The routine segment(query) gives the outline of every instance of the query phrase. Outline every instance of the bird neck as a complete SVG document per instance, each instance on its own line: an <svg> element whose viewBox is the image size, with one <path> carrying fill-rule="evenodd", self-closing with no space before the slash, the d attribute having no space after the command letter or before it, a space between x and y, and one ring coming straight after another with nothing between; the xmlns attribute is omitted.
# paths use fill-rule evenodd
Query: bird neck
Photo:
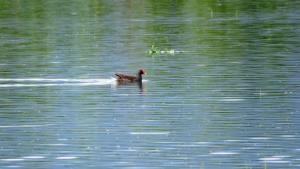
<svg viewBox="0 0 300 169"><path fill-rule="evenodd" d="M137 81L142 82L142 75L143 74L139 73L137 75Z"/></svg>

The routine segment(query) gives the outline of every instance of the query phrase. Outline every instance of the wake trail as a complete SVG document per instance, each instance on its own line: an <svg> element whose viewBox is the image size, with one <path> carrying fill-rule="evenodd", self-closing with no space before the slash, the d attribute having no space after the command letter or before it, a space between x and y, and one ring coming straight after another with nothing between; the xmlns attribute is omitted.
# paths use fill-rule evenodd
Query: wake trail
<svg viewBox="0 0 300 169"><path fill-rule="evenodd" d="M9 78L6 79L0 78L0 88L9 87L34 87L53 86L84 86L103 85L114 85L116 84L116 80L115 78L105 79L65 79L61 78L57 79L37 78L21 78L17 79Z"/></svg>

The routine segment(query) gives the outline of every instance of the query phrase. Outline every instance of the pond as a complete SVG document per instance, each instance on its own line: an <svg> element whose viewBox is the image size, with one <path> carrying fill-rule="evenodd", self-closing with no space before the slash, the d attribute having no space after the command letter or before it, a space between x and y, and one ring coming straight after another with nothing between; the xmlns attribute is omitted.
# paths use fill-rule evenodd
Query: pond
<svg viewBox="0 0 300 169"><path fill-rule="evenodd" d="M160 168L235 169L295 169L300 167L300 44L300 1L262 0L257 2L237 0L231 1L218 1L214 0L200 1L193 0L159 1L130 1L88 0L90 1L45 0L37 1L1 0L0 8L0 168L65 168L143 168L156 169ZM136 74L141 67L147 71L141 86L135 84L117 85L114 73ZM148 51L155 47L157 52Z"/></svg>

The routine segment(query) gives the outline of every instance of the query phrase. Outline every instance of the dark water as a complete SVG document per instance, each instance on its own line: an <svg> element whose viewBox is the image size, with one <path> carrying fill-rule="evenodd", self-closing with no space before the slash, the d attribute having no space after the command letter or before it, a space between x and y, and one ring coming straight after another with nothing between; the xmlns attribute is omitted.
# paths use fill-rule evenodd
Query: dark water
<svg viewBox="0 0 300 169"><path fill-rule="evenodd" d="M116 1L64 1L60 0L38 1L1 0L0 5L0 168L148 168L154 169L158 168L243 169L293 169L300 168L300 55L300 1L269 0L256 2L239 0L231 1L132 1L128 0ZM147 74L141 90L136 84L122 86L118 86L113 78L115 72L135 73L140 68L146 68ZM167 53L149 55L148 51L153 44Z"/></svg>

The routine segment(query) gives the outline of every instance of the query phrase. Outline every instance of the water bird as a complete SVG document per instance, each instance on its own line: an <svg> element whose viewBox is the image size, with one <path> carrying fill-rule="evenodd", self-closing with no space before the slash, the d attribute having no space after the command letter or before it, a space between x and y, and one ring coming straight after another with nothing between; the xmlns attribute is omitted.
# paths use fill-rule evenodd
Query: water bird
<svg viewBox="0 0 300 169"><path fill-rule="evenodd" d="M117 73L115 74L117 77L117 81L120 83L133 83L135 82L142 83L142 76L146 74L145 70L144 69L140 69L137 74L136 76L121 74Z"/></svg>

